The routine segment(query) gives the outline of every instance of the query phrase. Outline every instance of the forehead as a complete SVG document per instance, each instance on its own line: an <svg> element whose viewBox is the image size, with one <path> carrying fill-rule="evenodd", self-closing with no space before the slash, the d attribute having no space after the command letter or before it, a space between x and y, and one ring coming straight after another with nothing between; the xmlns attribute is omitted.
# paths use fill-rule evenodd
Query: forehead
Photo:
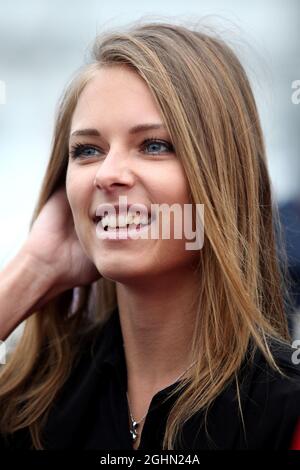
<svg viewBox="0 0 300 470"><path fill-rule="evenodd" d="M162 117L155 101L145 81L134 71L125 66L106 67L101 68L91 80L87 84L79 97L72 119L72 128L80 126L97 126L100 122L102 127L113 122L115 125L119 122L124 124L124 119L128 123L137 124L145 117L150 120L156 120Z"/></svg>

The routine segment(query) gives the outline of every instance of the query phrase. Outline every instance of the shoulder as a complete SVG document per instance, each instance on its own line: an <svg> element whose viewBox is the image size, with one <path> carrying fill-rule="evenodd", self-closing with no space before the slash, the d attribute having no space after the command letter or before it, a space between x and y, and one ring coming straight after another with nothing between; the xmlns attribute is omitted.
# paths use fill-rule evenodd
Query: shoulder
<svg viewBox="0 0 300 470"><path fill-rule="evenodd" d="M271 343L270 348L277 368L270 365L262 352L258 348L249 349L237 376L238 380L232 379L223 390L215 399L209 408L205 420L202 413L195 415L186 427L186 436L189 448L201 449L270 450L285 450L290 449L295 435L300 414L300 366L293 362L293 348L288 345Z"/></svg>
<svg viewBox="0 0 300 470"><path fill-rule="evenodd" d="M251 448L289 449L292 442L300 416L300 365L296 364L294 360L295 350L289 345L271 341L270 347L276 366L270 365L263 353L257 350L244 375L244 379L241 383L242 409L244 413L247 445Z"/></svg>
<svg viewBox="0 0 300 470"><path fill-rule="evenodd" d="M74 336L72 345L74 356L69 372L57 393L49 411L45 425L46 430L53 428L53 435L58 434L61 430L56 427L61 418L69 412L69 416L79 414L89 402L90 397L93 389L97 389L97 381L101 376L101 368L103 361L108 355L110 351L110 342L112 339L111 331L114 327L115 316L111 315L107 320L100 324L90 324L80 331ZM32 441L29 428L27 427L8 435L0 433L0 450L23 449L32 449ZM63 430L67 434L67 428Z"/></svg>
<svg viewBox="0 0 300 470"><path fill-rule="evenodd" d="M283 398L295 393L299 393L300 389L300 366L295 359L295 350L290 345L273 341L269 343L269 348L274 360L274 364L272 366L260 350L256 350L253 356L253 360L249 364L249 372L252 383L253 390L260 388L259 387L268 389L269 397L275 399L280 397Z"/></svg>
<svg viewBox="0 0 300 470"><path fill-rule="evenodd" d="M291 398L296 397L300 398L300 367L294 359L295 350L288 344L271 341L268 346L273 358L273 363L270 363L263 353L257 348L253 350L251 354L246 356L240 371L240 384L241 392L245 402L254 410L256 405L266 407L266 404L271 409L274 415L282 410L286 403L289 405L292 411L293 405L296 413L299 411L300 399L292 403Z"/></svg>

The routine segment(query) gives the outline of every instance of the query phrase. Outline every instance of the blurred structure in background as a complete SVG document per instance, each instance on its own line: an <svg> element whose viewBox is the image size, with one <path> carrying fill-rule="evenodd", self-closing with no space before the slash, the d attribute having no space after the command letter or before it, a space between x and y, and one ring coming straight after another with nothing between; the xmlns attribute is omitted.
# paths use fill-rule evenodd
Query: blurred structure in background
<svg viewBox="0 0 300 470"><path fill-rule="evenodd" d="M300 339L300 196L297 198L293 199L283 204L279 205L281 222L283 226L288 258L289 273L293 284L292 284L290 292L292 299L295 304L295 311L289 312L289 318L290 326L294 339Z"/></svg>

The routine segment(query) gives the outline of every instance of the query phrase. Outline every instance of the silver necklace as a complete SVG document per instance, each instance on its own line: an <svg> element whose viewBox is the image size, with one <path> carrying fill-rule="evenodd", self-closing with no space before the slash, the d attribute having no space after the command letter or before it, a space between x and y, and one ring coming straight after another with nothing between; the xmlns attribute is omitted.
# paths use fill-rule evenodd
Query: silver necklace
<svg viewBox="0 0 300 470"><path fill-rule="evenodd" d="M132 415L129 401L128 392L126 391L127 398L129 411L131 423L131 427L130 432L132 439L134 443L137 439L139 435L137 428L145 418L147 416L149 409L147 411L145 415L138 421L135 420ZM179 377L172 383L175 383L183 376L185 372L191 368L195 363L197 361L194 361L188 368L184 370L184 372L179 375Z"/></svg>

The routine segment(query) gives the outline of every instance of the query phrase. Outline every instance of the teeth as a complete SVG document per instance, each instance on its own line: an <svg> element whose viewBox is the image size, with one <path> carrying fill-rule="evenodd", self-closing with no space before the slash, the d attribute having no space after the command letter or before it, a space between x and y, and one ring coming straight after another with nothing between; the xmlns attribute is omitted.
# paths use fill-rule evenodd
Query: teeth
<svg viewBox="0 0 300 470"><path fill-rule="evenodd" d="M124 227L123 226L127 225L127 223L130 223L126 221L130 218L125 215L120 215L122 216L119 216L118 222L118 226ZM132 216L131 217L132 219Z"/></svg>
<svg viewBox="0 0 300 470"><path fill-rule="evenodd" d="M139 224L143 224L144 225L148 224L148 220L149 220L148 216L145 215L141 217L140 215L136 215L134 218L133 223L137 225Z"/></svg>
<svg viewBox="0 0 300 470"><path fill-rule="evenodd" d="M130 214L126 215L122 215L118 216L110 215L111 216L105 215L101 220L102 226L105 227L107 226L112 228L121 227L125 227L132 224L139 225L139 224L143 225L147 225L148 224L150 220L150 216L144 215L143 216L137 215Z"/></svg>

